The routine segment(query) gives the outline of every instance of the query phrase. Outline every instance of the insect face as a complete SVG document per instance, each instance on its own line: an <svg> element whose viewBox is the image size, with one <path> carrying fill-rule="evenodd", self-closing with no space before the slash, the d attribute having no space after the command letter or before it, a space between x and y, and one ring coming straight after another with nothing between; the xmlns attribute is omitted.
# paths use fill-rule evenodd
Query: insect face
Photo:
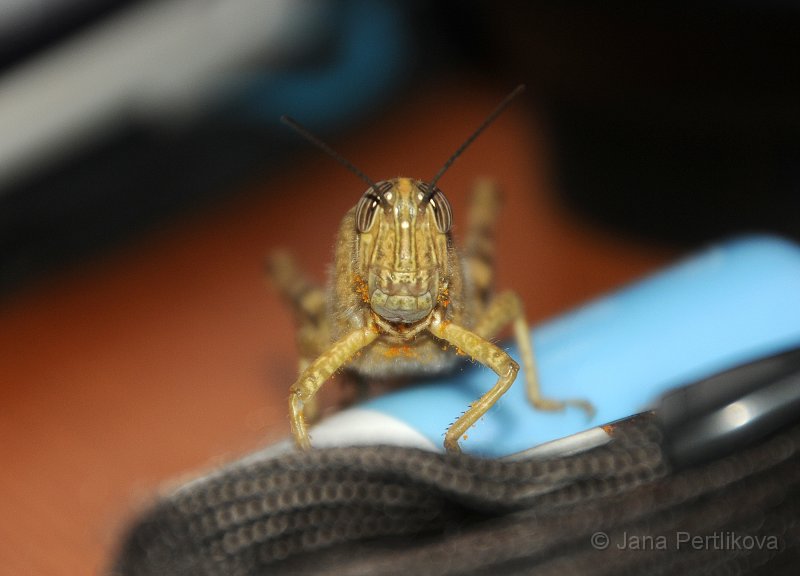
<svg viewBox="0 0 800 576"><path fill-rule="evenodd" d="M452 221L450 204L439 189L427 198L428 184L407 178L398 178L377 183L376 190L369 188L356 206L356 223L358 234L358 265L367 281L369 304L375 313L389 322L411 324L426 318L433 310L443 289L447 286L449 233Z"/></svg>

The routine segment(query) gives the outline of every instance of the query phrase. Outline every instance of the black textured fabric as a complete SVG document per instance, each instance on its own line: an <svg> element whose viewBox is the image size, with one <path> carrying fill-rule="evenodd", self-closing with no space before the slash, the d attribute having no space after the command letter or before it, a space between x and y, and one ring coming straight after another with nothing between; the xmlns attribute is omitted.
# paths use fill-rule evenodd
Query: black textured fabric
<svg viewBox="0 0 800 576"><path fill-rule="evenodd" d="M661 451L659 429L648 414L611 429L611 443L573 456L547 459L491 460L391 447L360 447L319 450L235 464L187 485L162 500L135 525L120 550L113 573L128 576L237 576L271 574L455 574L757 574L796 573L798 559L800 500L800 426L775 435L759 445L700 467L672 473ZM685 538L702 538L702 545L679 541Z"/></svg>

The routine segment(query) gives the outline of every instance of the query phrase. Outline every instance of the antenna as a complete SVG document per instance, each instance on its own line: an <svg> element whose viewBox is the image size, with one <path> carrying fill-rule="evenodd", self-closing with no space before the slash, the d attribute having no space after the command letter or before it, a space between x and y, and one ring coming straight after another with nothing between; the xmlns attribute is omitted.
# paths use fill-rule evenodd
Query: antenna
<svg viewBox="0 0 800 576"><path fill-rule="evenodd" d="M435 185L439 180L455 161L487 127L491 125L494 121L505 109L510 104L513 99L525 90L525 84L520 84L499 103L496 107L485 119L480 125L461 145L451 156L445 163L429 184L429 188L422 200L420 204L424 204L430 200L436 191Z"/></svg>
<svg viewBox="0 0 800 576"><path fill-rule="evenodd" d="M312 144L320 149L346 168L370 186L377 196L373 199L381 201L383 194L376 184L367 176L350 162L335 151L327 144L294 119L287 115L283 115L280 119L281 122L289 127Z"/></svg>

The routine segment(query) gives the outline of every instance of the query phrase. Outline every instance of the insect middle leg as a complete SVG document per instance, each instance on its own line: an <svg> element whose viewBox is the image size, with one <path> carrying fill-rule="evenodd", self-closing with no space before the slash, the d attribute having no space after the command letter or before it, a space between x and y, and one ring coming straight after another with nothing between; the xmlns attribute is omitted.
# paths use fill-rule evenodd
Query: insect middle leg
<svg viewBox="0 0 800 576"><path fill-rule="evenodd" d="M473 187L465 248L465 263L472 282L470 309L476 312L475 333L486 339L492 339L511 322L525 373L527 395L530 401L537 409L550 410L559 410L569 406L575 406L585 411L591 416L594 412L592 405L585 400L575 399L560 401L542 397L536 368L535 355L521 300L514 292L505 292L494 297L492 291L494 276L494 257L493 230L499 208L500 200L495 182L487 177L476 181Z"/></svg>
<svg viewBox="0 0 800 576"><path fill-rule="evenodd" d="M475 333L487 339L495 337L501 329L511 323L523 366L525 375L527 396L532 405L536 408L542 410L563 410L570 405L585 411L590 419L593 415L595 410L591 403L583 399L570 399L558 400L542 397L533 346L522 303L519 297L514 292L506 291L493 298L474 326Z"/></svg>

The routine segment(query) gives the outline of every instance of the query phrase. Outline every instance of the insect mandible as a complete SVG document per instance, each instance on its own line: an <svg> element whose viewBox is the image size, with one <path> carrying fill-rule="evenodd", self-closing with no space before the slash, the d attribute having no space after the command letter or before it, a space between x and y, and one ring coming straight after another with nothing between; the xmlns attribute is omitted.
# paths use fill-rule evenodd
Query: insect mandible
<svg viewBox="0 0 800 576"><path fill-rule="evenodd" d="M369 186L355 207L344 216L338 232L332 276L326 291L307 280L287 254L279 252L270 259L270 272L278 288L292 304L299 324L297 339L300 356L299 377L290 389L289 408L291 429L297 445L305 450L311 447L305 413L315 410L315 396L322 385L336 372L345 367L367 377L388 377L438 373L452 368L463 353L496 373L498 381L454 422L445 432L444 448L451 452L460 452L459 439L513 385L520 365L490 340L510 323L521 355L528 399L536 409L559 410L572 405L592 415L593 405L582 399L554 400L541 395L531 337L520 298L512 290L493 295L493 245L491 238L498 202L495 186L490 180L479 180L474 188L465 246L460 256L451 236L452 214L448 200L436 184L444 173L469 145L476 139L524 88L522 84L509 94L464 142L429 182L403 177L375 182L291 118L284 116L282 121L362 179Z"/></svg>

